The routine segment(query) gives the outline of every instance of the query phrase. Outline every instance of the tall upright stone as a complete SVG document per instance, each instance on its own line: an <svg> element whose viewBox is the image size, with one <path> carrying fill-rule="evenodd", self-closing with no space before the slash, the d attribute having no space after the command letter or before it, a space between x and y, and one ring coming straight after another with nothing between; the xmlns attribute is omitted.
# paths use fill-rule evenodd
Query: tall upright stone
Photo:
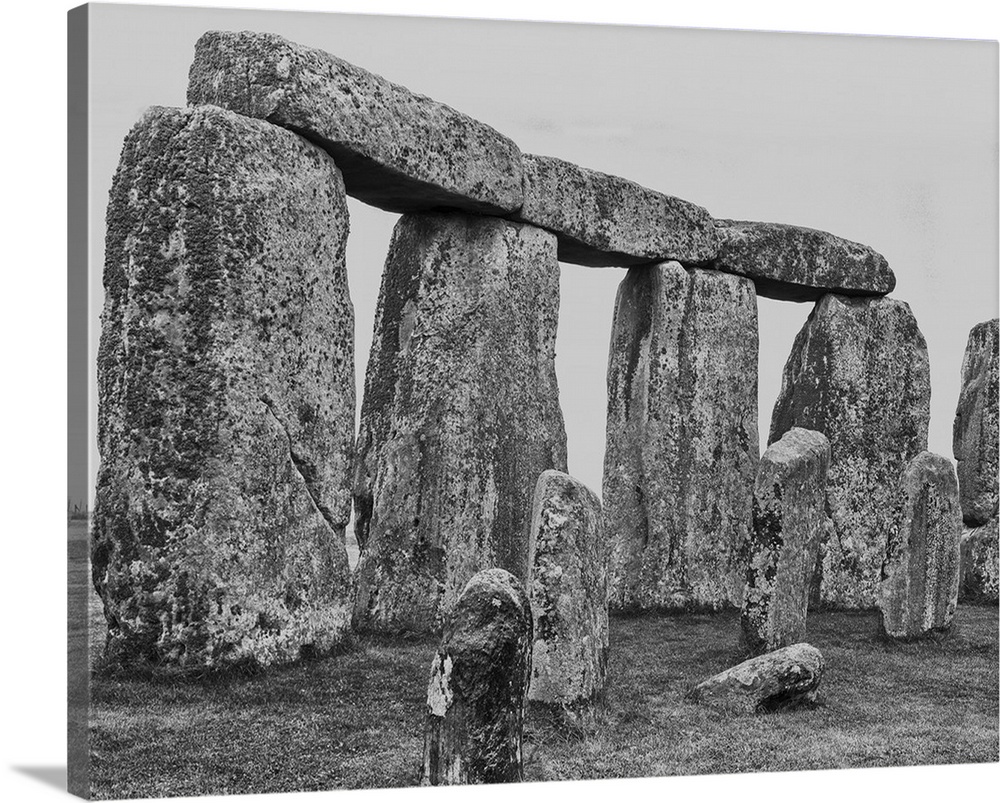
<svg viewBox="0 0 1000 803"><path fill-rule="evenodd" d="M825 605L866 610L878 605L881 568L886 552L886 534L897 525L898 507L896 488L906 463L926 448L929 417L930 382L927 346L907 303L888 298L853 298L830 294L819 300L796 338L783 372L781 390L772 415L769 443L776 441L794 426L824 433L832 445L828 478L828 502L832 525L827 541L822 546L820 597Z"/></svg>
<svg viewBox="0 0 1000 803"><path fill-rule="evenodd" d="M925 451L917 455L906 467L901 480L901 515L898 527L890 529L880 591L880 607L884 632L893 638L910 639L950 628L957 604L959 587L960 545L962 527L957 476L950 460Z"/></svg>
<svg viewBox="0 0 1000 803"><path fill-rule="evenodd" d="M534 227L494 218L442 213L405 215L396 226L384 272L367 375L355 469L356 531L364 547L356 573L355 625L361 628L387 631L439 629L469 578L486 567L503 567L523 581L527 579L530 512L535 483L541 471L566 468L566 443L554 366L559 291L555 236Z"/></svg>
<svg viewBox="0 0 1000 803"><path fill-rule="evenodd" d="M263 665L297 658L302 648L326 649L338 642L349 625L350 609L344 531L350 517L350 477L354 418L353 317L344 260L349 217L339 170L325 153L293 133L213 107L149 110L128 134L110 195L104 280L105 298L98 365L100 470L98 478L92 549L92 575L108 620L108 651L120 661L147 661L163 668L210 668L252 661Z"/></svg>
<svg viewBox="0 0 1000 803"><path fill-rule="evenodd" d="M1000 598L1000 545L998 541L1000 520L995 516L984 525L974 528L963 528L961 547L961 577L959 591L959 602L978 604L997 604Z"/></svg>
<svg viewBox="0 0 1000 803"><path fill-rule="evenodd" d="M604 690L608 653L607 551L604 541L601 502L589 488L563 472L548 470L539 477L534 496L530 541L530 576L528 587L532 610L534 639L529 699L574 716L601 695Z"/></svg>
<svg viewBox="0 0 1000 803"><path fill-rule="evenodd" d="M501 569L487 569L475 575L463 590L431 666L424 734L422 785L447 785L518 782L523 780L523 727L531 661L532 637L532 614L524 586L516 577Z"/></svg>
<svg viewBox="0 0 1000 803"><path fill-rule="evenodd" d="M631 268L618 290L608 364L608 408L603 497L610 550L610 605L618 609L716 609L741 603L745 569L740 555L751 523L752 490L758 462L757 411L757 373L758 339L756 297L752 280L715 271L690 269L673 262Z"/></svg>
<svg viewBox="0 0 1000 803"><path fill-rule="evenodd" d="M820 543L826 523L826 482L830 456L829 439L817 432L793 427L763 453L759 464L753 499L753 523L746 552L747 563L746 590L741 613L741 627L744 643L755 654L771 651L804 640L809 599Z"/></svg>
<svg viewBox="0 0 1000 803"><path fill-rule="evenodd" d="M982 526L998 513L998 447L1000 436L1000 368L1000 321L993 319L976 325L970 332L961 370L962 385L953 430L953 452L956 459L964 522L971 527Z"/></svg>

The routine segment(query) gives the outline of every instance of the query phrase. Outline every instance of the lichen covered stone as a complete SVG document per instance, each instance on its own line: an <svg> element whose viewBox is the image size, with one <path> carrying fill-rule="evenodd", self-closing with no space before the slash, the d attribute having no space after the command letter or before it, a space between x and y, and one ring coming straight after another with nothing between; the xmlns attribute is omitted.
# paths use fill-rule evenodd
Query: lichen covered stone
<svg viewBox="0 0 1000 803"><path fill-rule="evenodd" d="M528 589L533 613L534 641L529 699L575 715L600 696L604 689L608 654L607 553L603 535L601 502L589 488L563 472L551 470L542 473L536 486L533 504L529 551L531 568Z"/></svg>
<svg viewBox="0 0 1000 803"><path fill-rule="evenodd" d="M929 417L930 383L927 346L907 303L888 298L854 298L828 294L818 302L796 338L783 372L782 385L772 416L769 443L777 441L792 427L811 429L826 435L832 448L828 478L828 501L832 527L828 538L821 546L820 599L825 606L868 610L878 605L882 563L886 554L886 534L897 525L899 479L907 463L926 448Z"/></svg>
<svg viewBox="0 0 1000 803"><path fill-rule="evenodd" d="M970 332L961 370L962 385L953 430L953 454L956 459L964 522L970 526L979 526L996 517L998 512L998 486L1000 425L1000 321L993 319L976 325Z"/></svg>
<svg viewBox="0 0 1000 803"><path fill-rule="evenodd" d="M713 220L706 210L690 202L649 189L629 180L582 167L556 158L524 154L523 158L524 178L524 202L516 218L554 232L558 236L560 261L591 266L628 266L656 261L676 260L688 264L705 264L716 256L717 242Z"/></svg>
<svg viewBox="0 0 1000 803"><path fill-rule="evenodd" d="M984 525L974 528L963 528L961 544L961 575L959 595L960 602L978 604L998 604L998 574L1000 574L1000 550L998 550L998 519L994 517Z"/></svg>
<svg viewBox="0 0 1000 803"><path fill-rule="evenodd" d="M523 583L503 569L489 569L476 574L464 589L431 665L424 733L424 750L421 785L444 785L519 782L523 780L522 741L526 699L531 664L532 614Z"/></svg>
<svg viewBox="0 0 1000 803"><path fill-rule="evenodd" d="M924 450L908 464L901 479L901 511L899 524L889 532L886 557L882 572L880 607L884 632L893 639L913 639L951 628L958 599L960 566L961 514L957 476L950 460Z"/></svg>
<svg viewBox="0 0 1000 803"><path fill-rule="evenodd" d="M492 128L453 109L320 50L304 47L271 33L208 31L198 40L189 78L188 103L212 104L296 130L326 149L336 160L343 173L348 194L385 210L402 212L452 208L480 214L499 214L516 210L523 202L521 155L517 146Z"/></svg>
<svg viewBox="0 0 1000 803"><path fill-rule="evenodd" d="M814 301L829 293L851 296L877 296L889 294L895 288L895 277L885 258L871 247L836 236L827 232L793 225L735 220L715 220L719 241L718 255L713 265L716 269L750 277L754 280L759 295L775 299L794 301Z"/></svg>
<svg viewBox="0 0 1000 803"><path fill-rule="evenodd" d="M747 569L745 594L741 614L741 628L744 644L755 655L802 641L806 633L806 618L819 547L826 524L826 478L830 457L829 439L817 432L794 427L764 452L759 463L753 498L753 522L746 550Z"/></svg>
<svg viewBox="0 0 1000 803"><path fill-rule="evenodd" d="M698 684L687 696L693 701L735 713L769 712L811 705L816 703L825 666L823 657L819 650L807 643L798 643L749 659Z"/></svg>
<svg viewBox="0 0 1000 803"><path fill-rule="evenodd" d="M350 622L348 567L343 538L349 518L354 409L353 316L344 261L348 217L341 175L327 154L291 132L214 108L150 109L128 134L113 183L108 210L102 330L98 362L98 436L100 455L92 545L93 578L108 620L108 655L116 661L147 663L163 669L201 669L253 662L264 665L295 659L302 648L327 649L340 641Z"/></svg>
<svg viewBox="0 0 1000 803"><path fill-rule="evenodd" d="M750 279L699 269L688 270L675 262L631 268L618 290L609 357L607 437L604 467L603 498L610 553L610 605L617 609L715 609L741 605L745 571L741 553L751 522L752 492L759 454L757 430L757 376L758 342L756 295Z"/></svg>
<svg viewBox="0 0 1000 803"><path fill-rule="evenodd" d="M361 629L426 631L439 629L471 576L484 568L501 567L526 581L528 572L528 533L535 482L543 470L566 468L566 437L559 403L554 361L559 299L559 273L554 236L537 228L500 219L456 214L408 214L397 223L384 272L367 375L355 469L356 534L363 548L356 574L355 625Z"/></svg>

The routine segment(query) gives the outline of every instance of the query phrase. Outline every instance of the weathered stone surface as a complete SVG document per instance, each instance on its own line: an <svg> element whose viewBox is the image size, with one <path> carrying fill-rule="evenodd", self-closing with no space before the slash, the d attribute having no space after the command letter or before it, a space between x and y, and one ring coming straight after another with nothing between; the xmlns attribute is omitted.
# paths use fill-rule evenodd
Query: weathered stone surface
<svg viewBox="0 0 1000 803"><path fill-rule="evenodd" d="M715 220L719 241L719 252L713 268L750 277L754 280L759 295L780 300L799 301L814 301L829 293L851 296L879 296L889 294L895 288L895 277L886 259L872 248L819 230L784 224L731 220Z"/></svg>
<svg viewBox="0 0 1000 803"><path fill-rule="evenodd" d="M995 517L986 524L976 528L964 529L961 542L961 577L959 595L959 601L977 604L998 604L998 574L1000 574L1000 550L998 550L998 519Z"/></svg>
<svg viewBox="0 0 1000 803"><path fill-rule="evenodd" d="M364 629L424 631L440 627L468 579L480 569L496 566L528 579L528 533L535 482L544 469L566 469L566 442L554 366L560 276L554 236L537 228L496 218L449 214L405 215L396 226L384 273L367 376L355 471L356 534L364 546L356 573L355 625Z"/></svg>
<svg viewBox="0 0 1000 803"><path fill-rule="evenodd" d="M753 522L746 550L747 565L746 588L741 615L741 626L744 643L752 653L768 652L800 641L805 637L807 609L821 541L826 523L826 478L830 457L829 440L820 433L794 427L764 452L759 463L753 498Z"/></svg>
<svg viewBox="0 0 1000 803"><path fill-rule="evenodd" d="M998 456L1000 433L1000 381L998 367L1000 347L1000 321L993 319L974 326L970 333L962 365L962 386L953 429L953 453L956 459L964 521L971 526L981 525L998 515L998 474L1000 467Z"/></svg>
<svg viewBox="0 0 1000 803"><path fill-rule="evenodd" d="M109 653L166 667L215 667L249 660L265 664L297 658L301 647L327 648L339 640L350 622L348 571L343 535L350 516L350 475L354 419L353 316L344 261L348 217L340 172L325 153L289 131L211 107L192 109L151 108L128 135L110 195L104 282L106 296L98 364L100 465L92 547L93 576L109 622Z"/></svg>
<svg viewBox="0 0 1000 803"><path fill-rule="evenodd" d="M746 569L739 555L751 523L752 488L758 461L757 416L757 360L758 340L756 298L751 280L719 272L685 268L673 262L630 269L618 290L609 357L607 438L604 467L603 498L610 553L610 605L617 609L716 609L741 603Z"/></svg>
<svg viewBox="0 0 1000 803"><path fill-rule="evenodd" d="M899 479L907 463L927 446L930 388L927 346L907 303L888 298L853 298L829 294L819 301L797 336L784 369L781 390L773 412L769 441L773 443L794 426L825 433L831 443L831 460L828 475L828 502L832 525L829 538L822 546L820 596L824 605L862 609L877 607L882 564L886 553L886 534L897 525Z"/></svg>
<svg viewBox="0 0 1000 803"><path fill-rule="evenodd" d="M325 148L338 162L349 194L379 208L399 212L453 208L475 213L494 214L515 211L522 203L522 172L520 151L514 143L490 127L459 112L322 51L304 47L269 33L209 31L198 40L190 72L187 101L191 104L212 104L293 129Z"/></svg>
<svg viewBox="0 0 1000 803"><path fill-rule="evenodd" d="M886 557L882 572L880 603L883 629L888 636L899 639L910 639L950 629L957 604L959 585L961 518L958 483L954 468L948 459L926 451L920 453L907 465L901 480L901 516L898 526L889 531Z"/></svg>
<svg viewBox="0 0 1000 803"><path fill-rule="evenodd" d="M489 569L474 575L463 591L432 663L428 688L422 785L443 785L517 782L523 780L522 741L526 697L531 666L532 616L528 598L521 581L502 569Z"/></svg>
<svg viewBox="0 0 1000 803"><path fill-rule="evenodd" d="M560 261L590 266L628 266L656 261L676 260L688 264L705 264L717 255L717 241L713 220L706 210L690 202L654 191L626 179L592 170L556 158L524 154L523 158L524 180L524 202L515 218L552 231L558 236Z"/></svg>
<svg viewBox="0 0 1000 803"><path fill-rule="evenodd" d="M608 651L607 555L603 532L601 502L589 488L562 472L550 470L542 473L536 486L533 506L529 552L531 569L528 589L533 613L534 639L529 699L572 712L592 701L604 691Z"/></svg>
<svg viewBox="0 0 1000 803"><path fill-rule="evenodd" d="M819 650L807 643L798 643L749 659L702 682L690 692L689 698L697 702L739 713L782 710L815 703L824 668L824 660Z"/></svg>

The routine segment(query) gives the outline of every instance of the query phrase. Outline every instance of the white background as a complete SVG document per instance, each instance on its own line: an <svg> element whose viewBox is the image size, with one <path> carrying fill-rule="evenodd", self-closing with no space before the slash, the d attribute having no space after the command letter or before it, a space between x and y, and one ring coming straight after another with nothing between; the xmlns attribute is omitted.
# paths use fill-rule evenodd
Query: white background
<svg viewBox="0 0 1000 803"><path fill-rule="evenodd" d="M44 800L65 794L37 779L39 773L60 783L57 768L65 766L65 242L65 13L70 5L51 1L7 6L3 36L4 80L4 262L7 311L2 317L4 430L3 499L4 637L2 641L4 767L0 787L6 800ZM696 3L658 9L644 3L567 3L547 2L469 3L301 2L293 4L299 10L396 13L502 18L998 39L997 12L981 2L951 2L926 8L913 3L841 2L814 9L808 4L765 2ZM912 800L991 797L1000 779L997 765L918 768L530 785L515 788L373 791L353 793L370 799L416 801L474 794L484 801L514 794L537 800L553 796L581 796L587 800L628 794L642 799L706 797L759 799L801 794L815 800L841 800L845 795ZM263 800L330 799L335 793L314 793L310 796L258 796ZM213 6L269 8L269 4L219 2ZM761 410L764 427L769 410Z"/></svg>

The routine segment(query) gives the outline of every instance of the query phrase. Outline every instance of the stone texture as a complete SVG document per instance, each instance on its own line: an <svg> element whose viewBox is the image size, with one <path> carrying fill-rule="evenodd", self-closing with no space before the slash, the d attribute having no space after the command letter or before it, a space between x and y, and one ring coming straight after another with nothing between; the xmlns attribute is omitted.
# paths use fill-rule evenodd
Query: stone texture
<svg viewBox="0 0 1000 803"><path fill-rule="evenodd" d="M890 530L882 576L880 603L883 629L891 638L908 639L948 630L951 626L957 604L959 586L961 514L957 476L950 460L924 450L907 465L901 480L901 516L898 527Z"/></svg>
<svg viewBox="0 0 1000 803"><path fill-rule="evenodd" d="M603 534L601 502L589 488L561 471L548 470L542 473L536 486L533 504L529 554L531 570L528 588L533 614L534 641L529 699L568 712L575 712L600 696L604 689L608 652L607 555Z"/></svg>
<svg viewBox="0 0 1000 803"><path fill-rule="evenodd" d="M849 296L879 296L889 294L895 288L895 277L886 259L872 248L819 230L784 224L731 220L716 220L719 242L719 254L713 265L716 269L750 277L754 280L759 295L780 300L799 301L816 301L829 292Z"/></svg>
<svg viewBox="0 0 1000 803"><path fill-rule="evenodd" d="M164 668L206 668L253 661L264 665L297 658L302 647L325 649L339 641L349 623L348 567L343 537L350 514L350 476L354 417L353 316L344 261L348 216L341 177L328 155L291 132L208 106L194 109L151 108L127 136L109 199L104 283L106 297L98 364L100 466L92 548L92 574L109 622L108 650L122 660L148 661Z"/></svg>
<svg viewBox="0 0 1000 803"><path fill-rule="evenodd" d="M819 650L807 643L798 643L749 659L698 684L689 694L689 698L699 703L738 713L784 710L815 703L824 668L824 660Z"/></svg>
<svg viewBox="0 0 1000 803"><path fill-rule="evenodd" d="M759 463L753 498L753 522L746 552L747 561L746 590L741 613L741 629L745 646L755 655L802 641L806 633L806 617L819 548L826 524L826 480L830 457L829 440L820 433L794 427L764 452Z"/></svg>
<svg viewBox="0 0 1000 803"><path fill-rule="evenodd" d="M927 446L930 388L927 346L907 303L888 298L853 298L829 294L818 302L797 336L784 369L782 387L772 415L769 442L773 443L794 426L825 433L831 443L831 460L828 475L828 503L832 524L828 539L821 546L820 600L825 605L866 610L877 606L887 533L897 525L899 479L907 463Z"/></svg>
<svg viewBox="0 0 1000 803"><path fill-rule="evenodd" d="M953 453L956 459L964 521L970 526L982 525L998 514L998 444L1000 440L1000 380L998 376L998 357L1000 333L998 318L976 325L970 332L962 366L962 386L953 429Z"/></svg>
<svg viewBox="0 0 1000 803"><path fill-rule="evenodd" d="M976 528L964 529L961 542L961 559L959 601L977 604L998 604L998 579L1000 556L998 552L998 519L995 517L986 524Z"/></svg>
<svg viewBox="0 0 1000 803"><path fill-rule="evenodd" d="M522 203L522 172L520 151L514 143L485 124L325 52L299 45L269 33L210 31L198 39L189 78L188 103L212 104L293 129L325 148L338 162L349 194L379 208L399 212L452 208L474 213L493 214L515 211Z"/></svg>
<svg viewBox="0 0 1000 803"><path fill-rule="evenodd" d="M604 468L603 498L610 555L610 603L614 609L714 609L741 604L745 572L740 554L751 523L752 490L758 462L757 409L758 339L756 297L750 279L699 269L688 270L674 262L630 269L618 290L609 357L607 439Z"/></svg>
<svg viewBox="0 0 1000 803"><path fill-rule="evenodd" d="M362 629L423 631L439 629L468 579L480 569L497 566L527 580L528 533L535 482L544 469L566 469L566 441L554 365L560 277L554 236L536 228L499 219L458 214L405 215L396 226L384 272L367 375L355 471L356 534L364 547L356 573L355 625Z"/></svg>
<svg viewBox="0 0 1000 803"><path fill-rule="evenodd" d="M427 699L422 785L443 785L517 782L523 780L522 740L526 698L531 665L532 615L527 595L521 582L503 569L488 569L475 575L463 591L437 653L432 660Z"/></svg>
<svg viewBox="0 0 1000 803"><path fill-rule="evenodd" d="M558 236L560 261L590 266L628 266L656 261L676 260L688 264L705 264L717 255L717 241L713 220L706 210L692 203L654 191L629 180L592 170L555 158L525 154L523 158L524 180L524 202L516 218L554 232Z"/></svg>

